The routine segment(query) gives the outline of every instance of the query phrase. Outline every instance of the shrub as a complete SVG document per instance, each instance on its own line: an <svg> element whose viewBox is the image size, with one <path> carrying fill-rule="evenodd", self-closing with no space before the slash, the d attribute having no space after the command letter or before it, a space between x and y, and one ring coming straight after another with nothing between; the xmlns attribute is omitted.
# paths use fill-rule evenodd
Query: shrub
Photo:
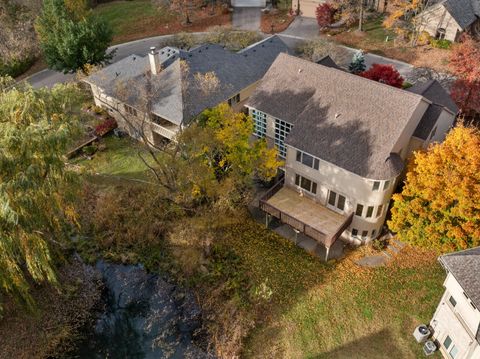
<svg viewBox="0 0 480 359"><path fill-rule="evenodd" d="M394 87L402 88L404 81L403 77L399 73L392 65L377 64L373 64L371 68L368 70L359 74L361 76L378 82L387 84Z"/></svg>
<svg viewBox="0 0 480 359"><path fill-rule="evenodd" d="M431 47L442 49L450 49L452 45L452 42L448 40L444 39L434 39L430 40Z"/></svg>
<svg viewBox="0 0 480 359"><path fill-rule="evenodd" d="M328 55L338 64L341 65L349 62L351 58L351 53L344 48L324 39L319 38L302 43L296 50L302 55L300 56L304 58L315 62Z"/></svg>
<svg viewBox="0 0 480 359"><path fill-rule="evenodd" d="M261 40L262 38L256 31L234 30L225 27L217 26L212 29L205 37L203 40L205 42L219 44L224 46L228 49L232 51L238 51L248 46Z"/></svg>
<svg viewBox="0 0 480 359"><path fill-rule="evenodd" d="M96 135L101 137L105 135L112 130L118 127L116 120L113 118L109 117L95 127L95 133Z"/></svg>
<svg viewBox="0 0 480 359"><path fill-rule="evenodd" d="M15 77L19 76L28 70L32 66L35 61L35 57L31 56L33 57L29 57L22 59L16 59L9 62L5 64L0 58L0 76L8 76Z"/></svg>
<svg viewBox="0 0 480 359"><path fill-rule="evenodd" d="M327 27L333 23L336 9L330 4L330 3L326 2L325 3L319 4L317 8L316 9L316 16L317 22L320 28L324 28Z"/></svg>
<svg viewBox="0 0 480 359"><path fill-rule="evenodd" d="M97 150L97 146L95 144L91 144L91 145L86 146L82 148L82 152L86 155L88 156L92 156Z"/></svg>

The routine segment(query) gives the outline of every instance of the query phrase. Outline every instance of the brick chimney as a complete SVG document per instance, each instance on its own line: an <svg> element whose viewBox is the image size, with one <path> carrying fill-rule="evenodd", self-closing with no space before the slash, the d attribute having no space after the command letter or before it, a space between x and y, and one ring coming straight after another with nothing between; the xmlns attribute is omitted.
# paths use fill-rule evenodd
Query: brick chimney
<svg viewBox="0 0 480 359"><path fill-rule="evenodd" d="M159 57L158 52L155 47L150 47L149 56L149 57L150 66L152 74L157 75L161 70L161 66Z"/></svg>

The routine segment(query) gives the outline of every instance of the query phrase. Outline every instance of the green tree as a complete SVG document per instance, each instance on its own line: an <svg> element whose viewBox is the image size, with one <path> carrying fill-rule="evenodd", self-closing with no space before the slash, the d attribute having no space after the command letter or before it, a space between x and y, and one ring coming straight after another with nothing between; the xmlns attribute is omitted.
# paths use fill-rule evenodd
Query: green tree
<svg viewBox="0 0 480 359"><path fill-rule="evenodd" d="M29 281L40 282L46 281L55 282L54 261L56 251L60 249L67 239L68 224L76 221L72 205L73 193L69 184L74 181L74 174L66 170L63 155L76 127L78 103L82 99L81 92L73 85L56 86L53 90L7 87L11 82L1 78L0 86L0 174L0 294L9 294L31 306L33 302L29 294Z"/></svg>
<svg viewBox="0 0 480 359"><path fill-rule="evenodd" d="M365 59L364 54L362 50L357 50L359 51L356 51L349 66L349 71L354 74L358 74L365 71L366 70Z"/></svg>
<svg viewBox="0 0 480 359"><path fill-rule="evenodd" d="M400 239L418 246L437 249L442 252L447 252L476 246L480 245L480 135L477 129L461 125L451 131L443 143L433 145L426 151L416 152L410 166L402 193L393 195L394 203L392 210L392 218L388 223L389 228L393 231L398 233Z"/></svg>
<svg viewBox="0 0 480 359"><path fill-rule="evenodd" d="M40 45L48 65L52 69L65 72L74 72L87 64L94 65L106 63L113 57L114 51L107 52L107 49L112 39L113 31L107 23L96 16L91 12L83 12L77 8L69 7L65 4L64 0L45 0L43 6L42 12L38 18L35 27L40 41Z"/></svg>

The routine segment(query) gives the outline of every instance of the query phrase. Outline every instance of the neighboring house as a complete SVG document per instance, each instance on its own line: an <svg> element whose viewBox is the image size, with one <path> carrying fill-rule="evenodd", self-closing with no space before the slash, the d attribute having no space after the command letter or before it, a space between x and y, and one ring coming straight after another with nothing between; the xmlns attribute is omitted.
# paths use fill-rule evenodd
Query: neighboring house
<svg viewBox="0 0 480 359"><path fill-rule="evenodd" d="M150 143L157 144L167 139L173 139L181 127L187 125L192 118L208 108L213 107L222 102L228 102L235 110L240 110L258 83L280 52L289 52L287 45L276 35L263 40L236 53L227 50L219 45L205 44L188 51L170 47L159 50L152 48L147 56L132 55L104 68L88 77L85 81L90 84L96 105L103 107L117 120L119 127L127 131L132 137L139 138L142 131Z"/></svg>
<svg viewBox="0 0 480 359"><path fill-rule="evenodd" d="M255 135L278 147L280 157L285 159L285 185L269 192L261 202L261 209L329 247L341 235L355 242L372 240L381 233L391 196L398 180L404 172L406 160L412 150L427 146L433 141L441 141L455 120L457 109L446 93L436 81L416 86L409 91L399 89L339 70L331 64L331 60L321 61L329 66L314 63L282 53L273 64L246 104L255 123Z"/></svg>
<svg viewBox="0 0 480 359"><path fill-rule="evenodd" d="M300 8L300 15L304 17L312 18L316 18L316 10L319 5L326 2L329 2L329 0L292 0L292 8L293 12L297 12L298 8ZM364 0L364 5L366 9L370 9L376 11L384 11L387 1L388 0Z"/></svg>
<svg viewBox="0 0 480 359"><path fill-rule="evenodd" d="M440 351L446 359L480 359L480 353L480 247L475 248L440 256L439 261L448 273L444 283L445 291L430 323L433 334L432 338L436 341Z"/></svg>
<svg viewBox="0 0 480 359"><path fill-rule="evenodd" d="M432 5L427 7L422 13L418 15L418 26L420 31L425 31L437 39L445 39L453 42L457 41L462 33L467 32L471 32L475 36L480 36L480 0L440 0L434 1L428 0Z"/></svg>

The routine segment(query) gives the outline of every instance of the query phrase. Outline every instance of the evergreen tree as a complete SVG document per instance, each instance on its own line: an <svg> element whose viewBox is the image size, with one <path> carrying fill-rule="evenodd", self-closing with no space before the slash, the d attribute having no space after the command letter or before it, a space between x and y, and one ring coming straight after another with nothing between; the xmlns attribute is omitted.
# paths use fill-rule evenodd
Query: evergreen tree
<svg viewBox="0 0 480 359"><path fill-rule="evenodd" d="M354 55L351 62L349 66L349 71L354 74L358 74L365 71L366 69L364 54L362 50L358 50Z"/></svg>
<svg viewBox="0 0 480 359"><path fill-rule="evenodd" d="M43 6L43 10L36 23L36 28L40 41L40 45L48 65L52 69L65 72L74 72L81 68L87 64L96 65L108 62L113 57L114 52L107 53L107 49L112 39L113 32L109 25L88 11L83 12L78 9L66 6L64 0L45 0Z"/></svg>
<svg viewBox="0 0 480 359"><path fill-rule="evenodd" d="M54 261L55 255L67 240L68 223L76 221L72 205L73 195L71 183L74 178L72 173L66 170L63 155L76 127L76 112L82 99L81 92L73 85L58 86L51 90L20 89L7 86L12 83L0 77L0 267L0 294L9 294L31 306L33 301L29 295L29 282L55 282Z"/></svg>

